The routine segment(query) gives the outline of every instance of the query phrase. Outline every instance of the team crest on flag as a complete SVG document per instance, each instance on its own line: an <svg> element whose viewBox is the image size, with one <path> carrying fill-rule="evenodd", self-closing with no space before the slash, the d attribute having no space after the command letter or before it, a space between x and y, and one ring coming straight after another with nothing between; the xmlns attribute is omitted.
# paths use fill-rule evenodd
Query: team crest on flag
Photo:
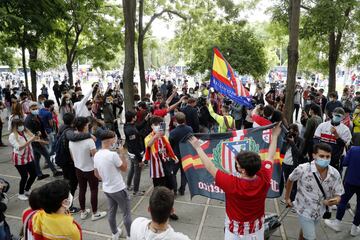
<svg viewBox="0 0 360 240"><path fill-rule="evenodd" d="M242 151L248 151L259 152L259 147L253 139L246 138L243 140L234 141L231 139L223 141L220 141L214 150L213 159L214 164L217 168L229 173L233 174L237 174L236 168L235 167L235 163L234 158L235 160L236 155Z"/></svg>

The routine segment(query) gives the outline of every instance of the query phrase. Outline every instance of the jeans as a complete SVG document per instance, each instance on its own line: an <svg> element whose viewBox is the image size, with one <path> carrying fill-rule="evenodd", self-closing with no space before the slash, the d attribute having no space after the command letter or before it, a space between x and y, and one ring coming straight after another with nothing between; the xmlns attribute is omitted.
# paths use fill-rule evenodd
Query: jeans
<svg viewBox="0 0 360 240"><path fill-rule="evenodd" d="M346 182L344 186L345 192L341 197L341 200L337 208L336 220L337 219L341 221L344 215L349 201L355 193L357 198L357 203L356 212L353 220L353 224L359 227L360 223L360 186L351 185L347 183Z"/></svg>
<svg viewBox="0 0 360 240"><path fill-rule="evenodd" d="M134 155L134 157L131 157L129 156L131 163L129 172L127 178L127 186L130 187L133 180L134 188L134 192L138 192L139 191L139 187L141 175L141 170L143 169L139 166L139 162Z"/></svg>
<svg viewBox="0 0 360 240"><path fill-rule="evenodd" d="M41 146L35 146L33 145L34 160L37 177L43 175L40 166L40 161L41 155L44 157L46 162L52 171L52 172L56 172L56 169L52 162L50 160L50 156L47 150L44 146L40 145Z"/></svg>
<svg viewBox="0 0 360 240"><path fill-rule="evenodd" d="M55 151L54 147L56 146L53 146L55 142L55 133L53 132L49 133L48 134L49 144L47 145L47 149L49 153L50 156L54 154L54 149Z"/></svg>
<svg viewBox="0 0 360 240"><path fill-rule="evenodd" d="M315 220L307 218L301 215L298 215L299 222L302 230L304 239L309 240L315 240L316 238L316 226L319 222L319 220Z"/></svg>
<svg viewBox="0 0 360 240"><path fill-rule="evenodd" d="M70 164L62 167L63 175L64 179L67 180L70 186L70 191L73 196L75 196L75 192L77 188L78 184L78 182L76 174L76 169L74 165L70 165Z"/></svg>
<svg viewBox="0 0 360 240"><path fill-rule="evenodd" d="M79 200L80 208L83 212L85 210L85 206L86 198L85 198L87 187L87 183L89 183L91 195L91 200L90 200L92 208L92 212L95 213L97 212L98 198L98 185L99 181L98 180L95 176L93 171L88 172L84 172L79 169L76 168L76 175L78 180L79 186Z"/></svg>
<svg viewBox="0 0 360 240"><path fill-rule="evenodd" d="M4 222L0 222L0 238L1 240L5 239L3 240L7 239L7 234L5 230L5 226L4 223L6 222L2 221Z"/></svg>
<svg viewBox="0 0 360 240"><path fill-rule="evenodd" d="M176 176L179 169L180 169L181 173L181 182L179 190L180 192L184 192L185 191L186 183L187 185L187 180L185 174L185 173L182 167L181 162L180 162L176 164L175 163L174 174L174 190L177 190L178 185L177 182Z"/></svg>
<svg viewBox="0 0 360 240"><path fill-rule="evenodd" d="M112 234L116 234L117 232L116 214L118 206L122 211L123 213L123 219L125 227L127 232L127 236L130 236L130 230L132 221L131 216L130 202L130 198L126 190L121 190L121 191L113 193L104 193L107 197L109 206L108 215L108 219Z"/></svg>
<svg viewBox="0 0 360 240"><path fill-rule="evenodd" d="M24 191L29 191L37 176L36 174L35 165L33 161L23 165L15 165L15 166L19 173L21 177L21 179L19 185L19 194L24 194Z"/></svg>
<svg viewBox="0 0 360 240"><path fill-rule="evenodd" d="M300 104L294 104L295 116L295 121L299 120L298 119L298 117L300 106Z"/></svg>

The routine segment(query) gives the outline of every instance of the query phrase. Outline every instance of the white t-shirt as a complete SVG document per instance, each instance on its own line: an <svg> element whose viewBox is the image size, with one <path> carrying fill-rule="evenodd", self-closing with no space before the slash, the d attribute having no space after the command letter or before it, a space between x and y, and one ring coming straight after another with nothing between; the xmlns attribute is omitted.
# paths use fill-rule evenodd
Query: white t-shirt
<svg viewBox="0 0 360 240"><path fill-rule="evenodd" d="M324 142L332 144L336 144L336 140L335 135L331 133L331 129L333 126L331 123L331 121L327 121L320 124L317 128L314 134L314 137L320 138L322 142ZM350 144L352 137L350 129L345 125L342 123L338 124L340 125L335 126L335 128L339 136L346 144Z"/></svg>
<svg viewBox="0 0 360 240"><path fill-rule="evenodd" d="M119 168L123 163L118 154L107 149L101 149L94 155L94 165L95 169L97 169L100 176L102 180L103 187L103 191L107 193L113 193L118 192L126 188L126 186L123 179Z"/></svg>
<svg viewBox="0 0 360 240"><path fill-rule="evenodd" d="M173 228L169 225L167 230L163 232L159 233L155 233L151 230L149 228L149 224L152 220L142 217L138 217L132 222L130 235L130 239L133 240L189 240L191 239L187 236L181 233L175 232Z"/></svg>
<svg viewBox="0 0 360 240"><path fill-rule="evenodd" d="M79 169L84 172L94 171L94 161L92 157L91 156L90 151L96 149L95 142L90 138L91 139L86 139L81 141L75 142L70 141L69 143L69 147L71 154L72 155L75 167Z"/></svg>

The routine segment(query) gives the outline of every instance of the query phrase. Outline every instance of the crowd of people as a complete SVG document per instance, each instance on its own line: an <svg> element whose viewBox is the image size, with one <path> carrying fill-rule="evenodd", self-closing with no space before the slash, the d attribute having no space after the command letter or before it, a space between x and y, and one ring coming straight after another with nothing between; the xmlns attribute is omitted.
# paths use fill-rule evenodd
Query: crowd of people
<svg viewBox="0 0 360 240"><path fill-rule="evenodd" d="M323 89L319 89L314 85L303 87L297 84L294 93L294 123L288 123L283 114L287 88L272 84L266 94L265 87L259 83L252 95L252 109L234 102L210 88L206 83L196 83L194 88L189 88L187 80L177 87L170 81L153 82L151 91L141 99L135 86L134 109L123 110L124 95L121 83L117 81L104 89L103 83L93 83L90 90L84 94L80 81L69 87L66 81L54 82L53 89L54 100L49 99L50 94L45 85L37 98L24 88L12 89L8 86L2 90L5 102L0 107L12 109L8 121L10 134L9 143L13 149L12 161L20 176L18 199L30 202L30 208L24 212L23 220L24 226L22 235L27 239L82 239L82 228L70 215L79 212L83 221L91 215L91 220L96 221L107 216L112 239L118 239L123 232L117 227L116 214L118 207L122 211L127 239L190 239L183 234L175 232L169 224L169 219L176 221L179 217L174 210L174 197L185 194L187 181L181 163L180 142L189 135L199 133L221 133L282 122L287 129L284 145L281 150L284 154L282 169L283 176L281 185L285 188L284 198L281 202L289 207L299 216L300 239L316 239L316 226L322 217L327 218L325 224L336 231L341 231L340 223L350 200L355 193L360 197L360 179L357 173L360 169L360 164L355 160L360 159L360 92L355 92L354 86L346 86L339 100L338 93L332 92L326 97ZM190 138L189 142L197 152L206 168L226 195L225 239L264 239L265 198L272 177L272 164L280 131L280 123L272 131L272 139L266 161L261 161L258 153L240 151L235 160L239 176L233 176L217 169L201 148L196 138ZM149 203L151 219L139 218L132 221L130 206L131 198L145 194L140 185L142 169L149 165L150 178L154 187ZM43 168L50 168L55 178L64 177L31 190L34 181L49 178L42 172L41 155L45 161ZM108 212L98 209L99 182L108 201ZM351 232L354 237L360 234L360 208L357 208ZM91 210L86 207L86 193L88 184L90 188L90 200ZM329 220L329 213L337 205L336 220ZM79 188L79 208L72 200ZM122 177L121 172L126 173L126 180ZM180 171L180 184L176 181Z"/></svg>

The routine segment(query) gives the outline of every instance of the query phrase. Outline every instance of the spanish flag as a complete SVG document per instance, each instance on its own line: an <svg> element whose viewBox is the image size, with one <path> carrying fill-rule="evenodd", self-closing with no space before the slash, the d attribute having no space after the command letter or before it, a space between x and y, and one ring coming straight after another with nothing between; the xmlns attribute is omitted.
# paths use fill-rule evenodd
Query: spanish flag
<svg viewBox="0 0 360 240"><path fill-rule="evenodd" d="M214 48L213 63L211 74L210 85L212 87L217 91L226 96L230 99L239 104L248 107L252 107L249 91L243 86L239 79L236 78L233 69L223 56L220 51L216 48Z"/></svg>

